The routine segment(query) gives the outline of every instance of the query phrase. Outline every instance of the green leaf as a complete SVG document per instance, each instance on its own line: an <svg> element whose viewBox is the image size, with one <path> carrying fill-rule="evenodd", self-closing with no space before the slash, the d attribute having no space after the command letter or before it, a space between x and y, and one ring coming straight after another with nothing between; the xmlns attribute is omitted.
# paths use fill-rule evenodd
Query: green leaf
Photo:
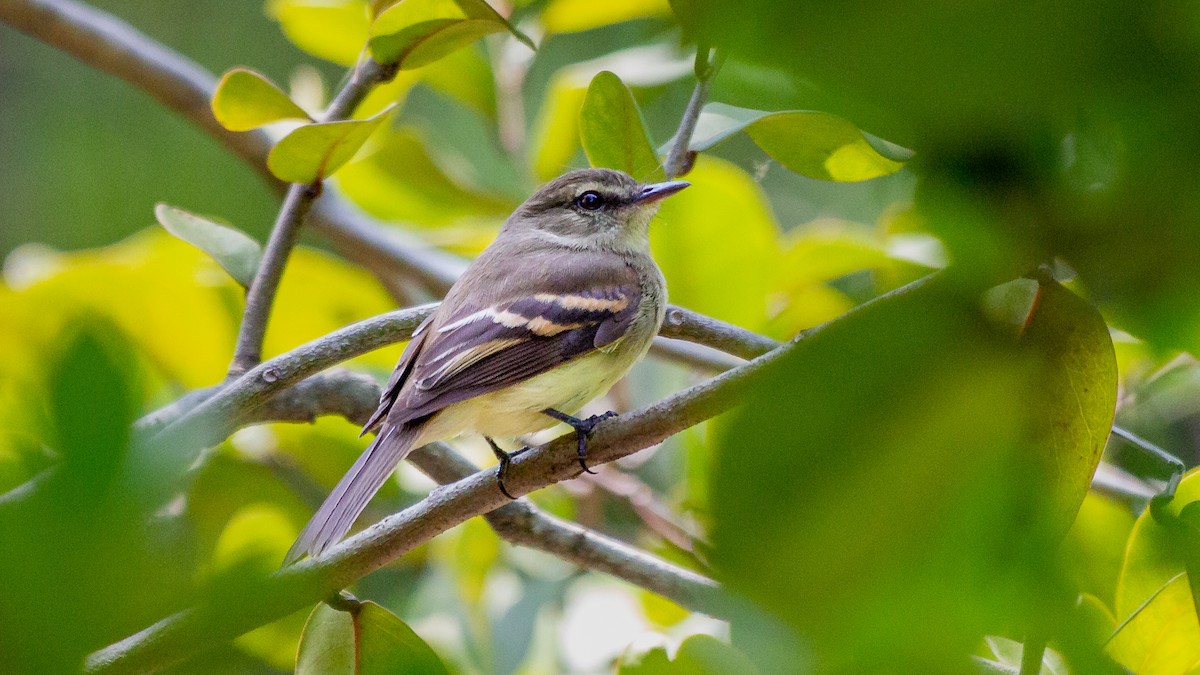
<svg viewBox="0 0 1200 675"><path fill-rule="evenodd" d="M1096 449L1109 425L1117 388L1108 331L1093 309L1059 288L1048 290L1023 339L1016 341L982 314L978 291L961 287L949 271L855 309L799 341L770 377L744 397L755 402L736 411L718 430L710 490L713 522L711 560L725 582L791 625L809 641L815 658L831 672L879 672L890 663L921 664L920 672L955 672L988 629L1025 611L1016 598L1028 593L1056 593L1043 569L1079 504L1069 502L1090 479ZM1072 383L1095 391L1070 392ZM771 555L763 555L763 542L771 542Z"/></svg>
<svg viewBox="0 0 1200 675"><path fill-rule="evenodd" d="M155 206L155 214L158 221L168 232L204 251L245 288L249 287L261 262L262 250L257 241L238 230L212 221L171 206L161 203Z"/></svg>
<svg viewBox="0 0 1200 675"><path fill-rule="evenodd" d="M707 150L742 130L771 157L790 170L812 178L835 181L860 181L890 174L899 170L912 155L910 151L866 134L842 118L827 113L811 111L766 112L735 107L719 103L711 103L704 108L690 147L695 151Z"/></svg>
<svg viewBox="0 0 1200 675"><path fill-rule="evenodd" d="M697 634L689 637L683 641L676 652L674 659L669 659L664 647L657 647L639 655L623 656L618 664L617 675L756 675L759 671L745 654L733 647L709 635Z"/></svg>
<svg viewBox="0 0 1200 675"><path fill-rule="evenodd" d="M370 49L375 59L383 63L398 64L401 69L414 69L433 62L489 34L508 31L532 48L532 41L516 29L482 0L407 0L390 6L377 16L371 27Z"/></svg>
<svg viewBox="0 0 1200 675"><path fill-rule="evenodd" d="M1108 648L1109 652L1118 662L1142 675L1160 675L1188 672L1200 658L1200 621L1197 617L1197 603L1191 592L1186 565L1186 548L1178 533L1159 523L1147 509L1138 519L1131 534L1116 592L1115 615L1121 623ZM1181 482L1171 503L1166 506L1167 515L1175 516L1188 505L1200 501L1200 471L1192 470Z"/></svg>
<svg viewBox="0 0 1200 675"><path fill-rule="evenodd" d="M285 119L303 119L312 121L310 117L277 86L264 76L249 69L237 68L225 73L218 84L211 103L212 110L217 121L226 128L233 131L246 131Z"/></svg>
<svg viewBox="0 0 1200 675"><path fill-rule="evenodd" d="M314 609L305 627L297 657L296 675L435 675L447 673L445 666L433 650L398 617L373 602L365 602L357 606L354 611L339 611L322 602Z"/></svg>
<svg viewBox="0 0 1200 675"><path fill-rule="evenodd" d="M267 14L279 22L286 37L298 47L311 55L345 66L351 66L355 64L369 36L370 18L366 3L361 0L269 0L267 4Z"/></svg>
<svg viewBox="0 0 1200 675"><path fill-rule="evenodd" d="M327 178L352 159L368 138L383 122L394 106L364 120L352 120L305 125L294 130L277 143L268 156L268 167L274 175L284 181L296 183L311 183Z"/></svg>
<svg viewBox="0 0 1200 675"><path fill-rule="evenodd" d="M609 71L602 71L592 78L579 113L580 139L591 166L622 170L641 181L663 180L665 176L662 167L650 141L641 112L630 90L615 74Z"/></svg>
<svg viewBox="0 0 1200 675"><path fill-rule="evenodd" d="M1045 369L1028 403L1035 409L1034 458L1049 475L1054 486L1051 509L1058 532L1065 534L1080 509L1107 441L1114 417L1118 379L1115 354L1106 323L1094 307L1056 282L1042 282L1036 303L1029 317L1021 343L1024 348L1036 351L1043 357Z"/></svg>

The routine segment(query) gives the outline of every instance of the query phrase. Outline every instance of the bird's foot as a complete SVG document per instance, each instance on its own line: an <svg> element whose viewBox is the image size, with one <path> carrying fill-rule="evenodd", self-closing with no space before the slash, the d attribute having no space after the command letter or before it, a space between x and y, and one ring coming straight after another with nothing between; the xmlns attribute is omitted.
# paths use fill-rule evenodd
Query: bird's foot
<svg viewBox="0 0 1200 675"><path fill-rule="evenodd" d="M586 460L586 452L587 440L594 429L600 422L617 416L617 412L611 411L581 419L552 409L545 409L543 413L571 426L576 433L578 462L584 472L593 474L597 473L588 467Z"/></svg>
<svg viewBox="0 0 1200 675"><path fill-rule="evenodd" d="M505 485L504 480L512 460L530 449L527 445L515 451L510 453L501 449L491 437L484 436L499 462L496 475L499 489L506 496L513 501L517 499L507 489Z"/></svg>

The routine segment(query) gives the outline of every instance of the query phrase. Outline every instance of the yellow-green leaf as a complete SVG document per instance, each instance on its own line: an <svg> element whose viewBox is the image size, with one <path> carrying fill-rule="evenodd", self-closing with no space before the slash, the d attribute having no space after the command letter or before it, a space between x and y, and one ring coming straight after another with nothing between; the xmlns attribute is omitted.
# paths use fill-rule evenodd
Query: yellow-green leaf
<svg viewBox="0 0 1200 675"><path fill-rule="evenodd" d="M395 33L370 39L370 48L376 59L385 63L398 63L401 69L413 69L429 64L486 35L503 31L505 26L491 21L464 19L436 19L417 24Z"/></svg>
<svg viewBox="0 0 1200 675"><path fill-rule="evenodd" d="M1120 624L1118 632L1109 644L1109 652L1117 661L1140 675L1163 675L1189 672L1200 659L1200 623L1185 568L1182 548L1175 533L1157 522L1148 510L1138 518L1131 534L1116 592L1115 615ZM1165 508L1170 515L1178 516L1183 507L1200 500L1200 471L1194 470L1180 482L1174 500Z"/></svg>
<svg viewBox="0 0 1200 675"><path fill-rule="evenodd" d="M868 135L844 119L827 113L812 111L767 112L745 109L714 102L705 107L690 146L693 151L704 151L742 130L771 157L790 170L812 178L835 181L860 181L894 173L903 167L912 152Z"/></svg>
<svg viewBox="0 0 1200 675"><path fill-rule="evenodd" d="M402 69L413 69L433 62L464 46L492 33L508 31L532 48L532 42L482 0L408 0L392 5L379 14L371 26L369 47L375 59L383 63L396 63Z"/></svg>
<svg viewBox="0 0 1200 675"><path fill-rule="evenodd" d="M286 37L298 47L311 55L346 66L354 65L369 36L370 18L365 0L268 0L267 13L279 23Z"/></svg>
<svg viewBox="0 0 1200 675"><path fill-rule="evenodd" d="M243 68L237 68L227 72L220 80L212 99L211 106L214 116L221 125L232 131L245 131L286 119L302 119L311 120L307 113L294 102L276 85L264 76L254 71Z"/></svg>
<svg viewBox="0 0 1200 675"><path fill-rule="evenodd" d="M155 214L158 221L168 232L206 252L242 286L248 288L259 266L262 255L261 246L256 241L240 231L162 203L155 207Z"/></svg>
<svg viewBox="0 0 1200 675"><path fill-rule="evenodd" d="M778 240L778 229L764 193L749 174L731 163L709 156L701 156L687 178L693 186L664 201L650 231L652 250L666 278L672 301L701 312L752 329L760 329L768 318L768 296L776 286L782 256Z"/></svg>
<svg viewBox="0 0 1200 675"><path fill-rule="evenodd" d="M591 166L622 170L641 181L663 180L664 176L662 167L650 141L641 112L630 89L611 71L602 71L594 77L589 86L579 113L580 138Z"/></svg>
<svg viewBox="0 0 1200 675"><path fill-rule="evenodd" d="M391 612L372 602L364 602L350 611L341 611L322 603L313 610L305 627L297 657L296 675L444 675L447 671L437 654L410 628Z"/></svg>
<svg viewBox="0 0 1200 675"><path fill-rule="evenodd" d="M331 175L353 158L372 133L378 128L392 108L388 108L373 117L363 120L353 120L305 125L294 130L275 145L268 158L268 166L272 173L282 180L295 183L309 183L321 180Z"/></svg>

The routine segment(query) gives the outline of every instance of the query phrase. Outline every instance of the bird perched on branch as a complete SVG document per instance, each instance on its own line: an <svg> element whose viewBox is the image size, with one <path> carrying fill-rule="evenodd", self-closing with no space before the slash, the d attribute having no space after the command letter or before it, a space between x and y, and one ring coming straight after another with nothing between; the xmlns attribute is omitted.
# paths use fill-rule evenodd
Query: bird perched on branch
<svg viewBox="0 0 1200 675"><path fill-rule="evenodd" d="M380 405L363 430L378 434L304 528L285 559L287 565L306 554L317 556L340 540L401 460L415 447L470 432L485 436L499 460L498 487L511 498L503 480L511 458L492 437L512 438L547 428L560 421L572 426L577 436L580 464L586 472L586 438L596 423L613 413L581 419L572 416L585 404L608 391L647 351L664 318L666 295L664 278L649 253L648 226L660 200L688 186L681 180L643 185L621 171L588 169L566 174L543 187L510 216L491 245L467 269L435 312L417 329L382 394Z"/></svg>

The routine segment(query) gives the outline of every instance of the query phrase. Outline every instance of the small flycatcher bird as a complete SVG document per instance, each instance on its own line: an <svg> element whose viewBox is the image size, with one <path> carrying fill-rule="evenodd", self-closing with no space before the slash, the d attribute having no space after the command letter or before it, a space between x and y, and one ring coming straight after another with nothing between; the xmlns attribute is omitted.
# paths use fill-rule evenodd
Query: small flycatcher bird
<svg viewBox="0 0 1200 675"><path fill-rule="evenodd" d="M415 331L363 432L377 429L377 435L305 527L286 557L285 564L327 550L345 535L375 493L412 449L469 432L485 436L500 462L497 473L499 488L511 498L502 481L511 457L497 446L492 437L513 438L548 428L560 420L573 427L578 439L579 462L585 471L586 438L596 423L613 413L580 420L573 416L583 405L608 391L647 351L665 316L666 282L649 253L648 226L660 200L690 185L682 180L643 185L619 170L587 169L569 173L544 186L510 216L491 245L467 269L434 313Z"/></svg>

